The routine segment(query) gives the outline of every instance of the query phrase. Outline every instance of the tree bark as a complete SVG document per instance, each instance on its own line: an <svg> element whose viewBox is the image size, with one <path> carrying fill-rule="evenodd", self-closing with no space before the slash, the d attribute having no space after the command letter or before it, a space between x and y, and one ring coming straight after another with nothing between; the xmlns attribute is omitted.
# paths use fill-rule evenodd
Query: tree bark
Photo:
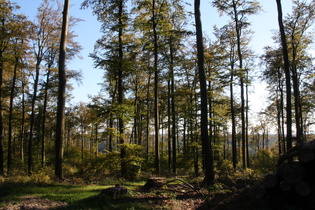
<svg viewBox="0 0 315 210"><path fill-rule="evenodd" d="M15 62L13 76L12 84L10 94L9 120L9 124L8 139L8 158L7 171L8 175L11 171L12 159L12 127L13 109L13 105L15 88L17 73L18 59L16 56Z"/></svg>
<svg viewBox="0 0 315 210"><path fill-rule="evenodd" d="M245 111L245 99L244 82L243 65L243 61L241 47L241 28L239 23L238 14L235 1L233 0L234 17L236 34L237 36L237 48L239 63L239 68L241 72L240 80L241 94L241 124L242 136L241 134L242 142L242 156L243 168L246 169L247 167L247 161L246 134L246 130Z"/></svg>
<svg viewBox="0 0 315 210"><path fill-rule="evenodd" d="M69 12L70 0L65 0L64 3L63 19L60 45L59 66L59 82L58 97L57 114L56 137L55 147L56 153L55 168L55 176L59 179L63 179L63 155L64 149L63 144L64 138L65 116L65 106L66 78L65 71L66 63L65 65L66 57L66 48L68 28L68 20Z"/></svg>
<svg viewBox="0 0 315 210"><path fill-rule="evenodd" d="M44 96L43 117L42 115L42 134L41 138L42 146L42 166L45 166L45 134L46 114L47 110L48 96L48 92L50 79L50 75L51 71L49 69L52 66L48 67L48 71L47 73L46 80Z"/></svg>
<svg viewBox="0 0 315 210"><path fill-rule="evenodd" d="M118 11L119 9L118 19L119 17L118 23L119 27L118 32L118 54L119 58L118 65L118 103L121 107L123 104L123 100L124 96L123 89L123 55L124 57L123 50L123 45L122 41L123 31L122 24L123 26L123 0L119 1L119 6ZM126 150L124 146L122 146L121 149L120 153L121 159L121 173L122 177L127 177L127 165L125 159L126 154ZM121 145L125 144L125 140L124 131L125 130L124 126L124 122L122 114L120 114L118 119L119 123L119 133L120 143Z"/></svg>
<svg viewBox="0 0 315 210"><path fill-rule="evenodd" d="M287 129L287 134L286 138L287 146L286 150L292 148L292 112L291 108L292 106L291 99L292 95L291 90L291 83L290 68L288 52L286 37L282 17L282 11L281 0L276 0L278 13L278 21L281 38L283 56L285 73L286 83L286 99Z"/></svg>
<svg viewBox="0 0 315 210"><path fill-rule="evenodd" d="M160 175L160 160L159 141L159 127L160 129L159 122L159 103L158 86L159 80L158 59L158 40L156 28L157 27L156 18L155 0L153 0L152 3L152 22L154 41L154 71L155 75L154 82L154 102L155 106L154 110L155 114L155 165L156 175Z"/></svg>
<svg viewBox="0 0 315 210"><path fill-rule="evenodd" d="M200 8L200 0L195 0L195 6L194 4L195 13L196 35L198 59L199 78L200 84L201 109L201 119L200 126L201 130L202 152L203 161L204 167L205 172L204 185L207 186L211 185L214 181L214 177L213 158L211 143L209 142L208 133L208 107L207 98L208 100L207 92L207 88L205 72L204 67L204 52L203 39L202 28Z"/></svg>
<svg viewBox="0 0 315 210"><path fill-rule="evenodd" d="M176 176L177 170L177 162L176 155L177 157L176 147L177 149L176 142L176 124L175 105L175 88L174 79L175 81L174 74L174 51L173 46L172 39L170 39L170 65L171 83L171 104L172 122L172 149L173 147L172 154L172 161L173 171L173 175Z"/></svg>
<svg viewBox="0 0 315 210"><path fill-rule="evenodd" d="M3 64L2 57L3 59L2 52L1 51L0 58L0 175L4 175L4 159L3 142L3 99L2 95L3 87Z"/></svg>

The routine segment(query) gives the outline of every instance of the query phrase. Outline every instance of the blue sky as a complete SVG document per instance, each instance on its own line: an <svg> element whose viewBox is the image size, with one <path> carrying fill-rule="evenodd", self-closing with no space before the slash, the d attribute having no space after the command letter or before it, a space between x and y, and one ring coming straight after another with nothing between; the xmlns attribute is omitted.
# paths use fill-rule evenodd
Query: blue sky
<svg viewBox="0 0 315 210"><path fill-rule="evenodd" d="M103 74L102 70L94 69L92 59L87 56L93 51L94 44L97 39L101 37L100 30L100 24L92 14L91 10L80 10L80 5L83 0L72 0L71 2L70 15L83 19L74 29L76 35L78 35L77 40L83 48L81 52L81 57L84 59L74 59L68 66L69 69L82 70L84 78L81 85L73 84L75 89L72 93L74 97L73 103L76 103L80 101L88 102L88 95L96 95L100 90L98 83L102 82L102 78ZM264 11L257 15L249 17L252 24L251 29L255 32L251 44L256 54L262 54L264 46L272 45L272 30L278 30L276 2L275 0L259 0ZM207 35L211 37L213 25L217 25L219 27L226 24L227 19L223 17L220 17L216 9L211 6L210 0L202 0L201 7L201 12L203 27L203 29ZM29 17L30 20L34 20L37 12L37 8L40 4L42 0L10 0L21 6L19 12L24 14ZM256 83L252 88L251 101L255 102L259 101L259 106L263 105L263 101L266 94L264 85L260 83ZM284 16L291 11L291 0L282 0ZM187 0L192 6L188 6L187 10L193 12L193 0ZM189 22L193 23L193 19ZM63 0L59 1L63 3Z"/></svg>

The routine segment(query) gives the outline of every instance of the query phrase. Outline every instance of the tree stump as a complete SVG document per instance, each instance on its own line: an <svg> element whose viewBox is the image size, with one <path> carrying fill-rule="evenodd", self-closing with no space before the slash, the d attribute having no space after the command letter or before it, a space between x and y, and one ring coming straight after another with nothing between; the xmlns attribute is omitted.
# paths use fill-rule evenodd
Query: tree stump
<svg viewBox="0 0 315 210"><path fill-rule="evenodd" d="M113 198L114 199L120 198L123 196L121 195L127 194L128 191L126 187L122 187L120 184L116 184L115 187L110 187L102 190L100 194L101 195L109 196Z"/></svg>
<svg viewBox="0 0 315 210"><path fill-rule="evenodd" d="M164 186L166 182L166 178L164 177L153 177L149 178L145 185L142 188L143 191L150 191L162 188L163 184Z"/></svg>

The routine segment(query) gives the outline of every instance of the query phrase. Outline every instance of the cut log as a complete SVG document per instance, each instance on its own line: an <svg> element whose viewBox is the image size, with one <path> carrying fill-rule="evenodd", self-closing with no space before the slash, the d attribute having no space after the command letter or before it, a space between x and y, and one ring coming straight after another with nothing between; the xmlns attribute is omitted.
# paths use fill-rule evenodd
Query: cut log
<svg viewBox="0 0 315 210"><path fill-rule="evenodd" d="M260 186L256 191L256 197L261 198L271 206L285 206L294 209L315 209L315 139L314 141L299 144L296 146L290 149L278 159L277 169L275 175L266 175ZM299 161L291 161L294 159Z"/></svg>
<svg viewBox="0 0 315 210"><path fill-rule="evenodd" d="M286 162L288 163L283 163L278 169L278 174L285 180L291 183L297 183L299 182L305 177L306 173L304 168L300 162Z"/></svg>
<svg viewBox="0 0 315 210"><path fill-rule="evenodd" d="M301 150L308 149L315 151L315 140L299 144L289 149L285 154L281 155L281 156L278 160L277 166L281 165L285 160L292 159L294 157L298 156Z"/></svg>
<svg viewBox="0 0 315 210"><path fill-rule="evenodd" d="M147 191L149 191L159 189L164 185L165 185L166 182L166 178L164 177L151 177L142 188L142 190Z"/></svg>
<svg viewBox="0 0 315 210"><path fill-rule="evenodd" d="M295 190L298 194L302 196L306 196L310 194L311 193L311 189L310 185L306 182L300 182L295 185Z"/></svg>
<svg viewBox="0 0 315 210"><path fill-rule="evenodd" d="M283 191L290 191L293 185L293 184L287 181L284 180L280 182L279 185L280 189Z"/></svg>
<svg viewBox="0 0 315 210"><path fill-rule="evenodd" d="M261 199L265 198L268 194L266 190L263 186L259 186L255 188L255 194L257 199Z"/></svg>
<svg viewBox="0 0 315 210"><path fill-rule="evenodd" d="M305 148L301 150L300 150L298 154L298 157L299 161L304 162L302 163L307 163L315 159L315 157L314 150L310 148Z"/></svg>
<svg viewBox="0 0 315 210"><path fill-rule="evenodd" d="M278 179L276 175L270 174L265 176L263 181L262 184L264 187L269 188L273 188L277 185Z"/></svg>

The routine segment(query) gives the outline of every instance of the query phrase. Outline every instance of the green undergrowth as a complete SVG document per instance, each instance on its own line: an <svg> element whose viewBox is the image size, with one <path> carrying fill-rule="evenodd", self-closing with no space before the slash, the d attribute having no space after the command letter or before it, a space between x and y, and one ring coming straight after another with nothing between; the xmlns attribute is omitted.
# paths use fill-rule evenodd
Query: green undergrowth
<svg viewBox="0 0 315 210"><path fill-rule="evenodd" d="M0 207L4 207L10 203L18 203L22 201L23 197L30 196L47 199L60 202L64 202L69 205L60 209L146 209L138 203L134 202L130 202L133 192L145 182L140 181L138 182L121 182L112 180L111 183L106 184L90 185L67 184L63 183L49 184L28 183L6 182L1 183L0 188ZM102 189L109 187L112 187L114 183L119 183L127 187L130 193L122 198L115 200L113 198L99 195Z"/></svg>
<svg viewBox="0 0 315 210"><path fill-rule="evenodd" d="M8 178L0 178L0 208L12 203L16 204L21 203L26 196L32 196L38 198L42 198L63 203L67 203L67 207L60 207L59 209L140 209L151 209L162 205L164 207L158 209L171 209L175 206L169 205L173 202L185 202L186 198L188 203L193 203L192 199L201 200L203 206L207 209L230 209L231 206L238 207L242 207L245 203L249 205L248 209L252 209L249 207L256 207L253 209L258 209L254 199L253 187L259 183L260 177L251 169L246 171L239 171L219 173L215 183L207 189L201 189L199 192L188 187L181 181L170 177L166 181L171 190L165 189L147 192L143 192L139 189L146 184L147 178L141 180L131 181L127 181L120 179L109 179L89 181L84 181L80 179L76 179L66 180L62 183L54 181L51 179L47 182L12 177ZM116 183L128 188L128 194L116 199L104 195L100 195L101 190L115 185ZM202 177L195 178L189 177L180 179L194 186L198 189L203 179ZM190 191L192 193L185 193Z"/></svg>

